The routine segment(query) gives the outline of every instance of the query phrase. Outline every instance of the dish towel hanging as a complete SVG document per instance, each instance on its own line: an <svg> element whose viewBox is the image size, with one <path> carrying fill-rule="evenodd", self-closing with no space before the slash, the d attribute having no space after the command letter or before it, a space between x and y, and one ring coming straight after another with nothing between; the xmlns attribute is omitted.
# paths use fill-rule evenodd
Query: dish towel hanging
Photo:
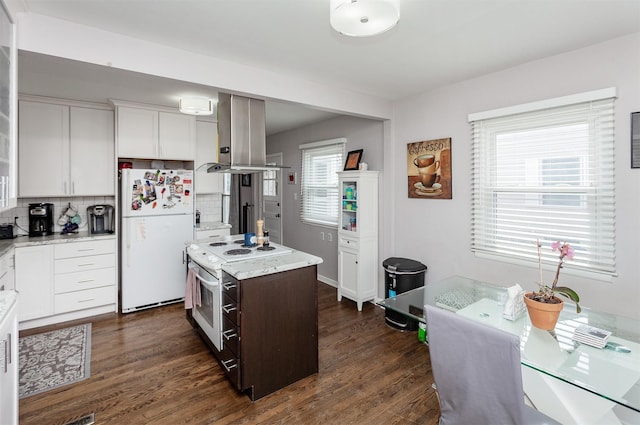
<svg viewBox="0 0 640 425"><path fill-rule="evenodd" d="M185 302L184 300L185 309L191 309L195 306L201 306L201 300L200 285L199 285L196 277L197 273L197 269L191 268L191 266L188 270L186 285L185 296Z"/></svg>

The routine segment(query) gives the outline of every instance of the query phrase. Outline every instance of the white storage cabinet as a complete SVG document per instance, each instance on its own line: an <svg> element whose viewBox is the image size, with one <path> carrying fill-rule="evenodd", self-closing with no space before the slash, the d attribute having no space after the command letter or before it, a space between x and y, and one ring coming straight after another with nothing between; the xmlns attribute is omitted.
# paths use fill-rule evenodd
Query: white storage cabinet
<svg viewBox="0 0 640 425"><path fill-rule="evenodd" d="M341 196L339 212L338 247L338 290L337 297L340 302L343 296L356 302L358 310L361 311L363 302L374 300L377 294L378 246L378 171L347 171L338 173Z"/></svg>
<svg viewBox="0 0 640 425"><path fill-rule="evenodd" d="M143 105L137 106L122 104L118 102L116 106L116 133L118 157L123 158L157 159L176 160L185 160L194 161L196 154L196 117L169 111L162 111L150 108Z"/></svg>
<svg viewBox="0 0 640 425"><path fill-rule="evenodd" d="M45 101L19 100L19 192L21 197L62 196L108 196L115 194L113 111L105 107L83 107L52 103Z"/></svg>

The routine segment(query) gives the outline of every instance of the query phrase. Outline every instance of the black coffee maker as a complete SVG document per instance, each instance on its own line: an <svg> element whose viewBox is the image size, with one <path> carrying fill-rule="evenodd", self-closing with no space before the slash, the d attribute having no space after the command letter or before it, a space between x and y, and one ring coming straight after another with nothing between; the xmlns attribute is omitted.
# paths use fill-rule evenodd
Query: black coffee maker
<svg viewBox="0 0 640 425"><path fill-rule="evenodd" d="M29 205L29 237L52 235L53 231L53 204L49 203L34 203Z"/></svg>

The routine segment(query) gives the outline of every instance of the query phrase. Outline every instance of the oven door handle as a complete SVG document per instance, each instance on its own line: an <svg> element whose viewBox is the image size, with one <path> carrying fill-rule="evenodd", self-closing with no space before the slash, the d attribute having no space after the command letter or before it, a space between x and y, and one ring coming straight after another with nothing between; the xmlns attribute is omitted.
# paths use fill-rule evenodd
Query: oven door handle
<svg viewBox="0 0 640 425"><path fill-rule="evenodd" d="M219 284L218 280L217 279L212 281L207 280L203 278L199 275L200 268L197 266L193 265L189 262L188 267L188 268L196 272L195 276L197 280L198 280L209 285L210 286L218 286Z"/></svg>

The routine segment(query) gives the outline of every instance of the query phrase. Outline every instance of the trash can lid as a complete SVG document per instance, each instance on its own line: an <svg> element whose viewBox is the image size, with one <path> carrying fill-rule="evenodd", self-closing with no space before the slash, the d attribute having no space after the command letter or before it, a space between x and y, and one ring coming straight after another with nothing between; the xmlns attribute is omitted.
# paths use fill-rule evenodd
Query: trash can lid
<svg viewBox="0 0 640 425"><path fill-rule="evenodd" d="M405 258L396 257L386 258L383 263L383 266L386 270L389 266L394 267L396 271L403 272L417 272L426 270L427 266L422 263L418 261Z"/></svg>

